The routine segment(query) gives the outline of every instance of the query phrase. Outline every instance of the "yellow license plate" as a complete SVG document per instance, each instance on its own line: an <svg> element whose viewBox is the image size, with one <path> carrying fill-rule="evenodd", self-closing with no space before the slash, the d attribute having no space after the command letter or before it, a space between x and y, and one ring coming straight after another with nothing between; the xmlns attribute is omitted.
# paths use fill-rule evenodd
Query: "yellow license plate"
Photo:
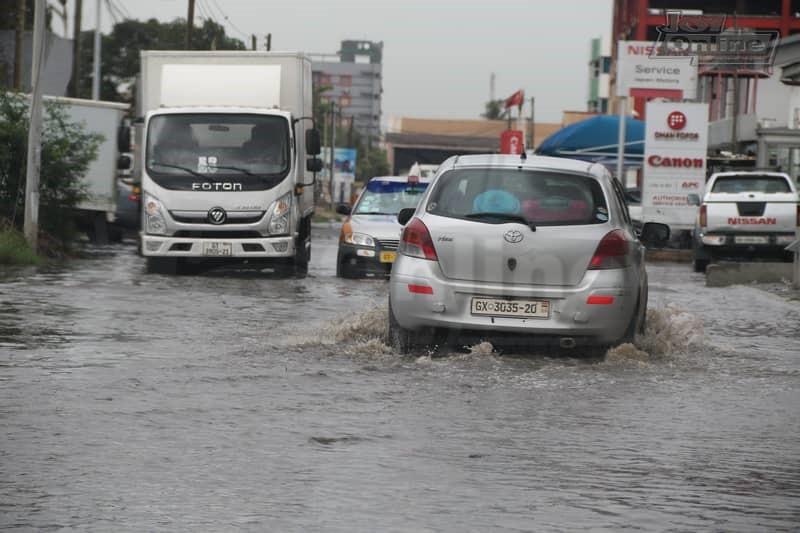
<svg viewBox="0 0 800 533"><path fill-rule="evenodd" d="M392 251L391 252L387 251L384 251L380 253L380 261L384 263L393 263L395 260L396 256L396 252Z"/></svg>

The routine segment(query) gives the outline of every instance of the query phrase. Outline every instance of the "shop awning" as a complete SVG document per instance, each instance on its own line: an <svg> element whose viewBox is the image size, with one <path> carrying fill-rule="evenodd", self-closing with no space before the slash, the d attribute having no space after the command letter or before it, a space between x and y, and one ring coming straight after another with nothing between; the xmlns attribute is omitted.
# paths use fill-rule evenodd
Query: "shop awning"
<svg viewBox="0 0 800 533"><path fill-rule="evenodd" d="M587 161L598 162L608 165L616 164L617 157L619 117L614 115L601 115L584 120L563 128L545 139L536 150L536 155L543 155L579 159ZM640 166L643 158L645 135L645 122L627 117L626 122L625 149L625 166Z"/></svg>

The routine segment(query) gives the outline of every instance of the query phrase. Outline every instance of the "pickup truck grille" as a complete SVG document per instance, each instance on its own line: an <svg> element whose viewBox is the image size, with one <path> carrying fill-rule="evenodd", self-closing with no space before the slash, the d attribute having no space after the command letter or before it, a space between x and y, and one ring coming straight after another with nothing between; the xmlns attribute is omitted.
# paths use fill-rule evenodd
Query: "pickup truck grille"
<svg viewBox="0 0 800 533"><path fill-rule="evenodd" d="M737 206L738 210L740 216L754 216L758 217L763 216L764 210L765 210L766 202L737 202Z"/></svg>

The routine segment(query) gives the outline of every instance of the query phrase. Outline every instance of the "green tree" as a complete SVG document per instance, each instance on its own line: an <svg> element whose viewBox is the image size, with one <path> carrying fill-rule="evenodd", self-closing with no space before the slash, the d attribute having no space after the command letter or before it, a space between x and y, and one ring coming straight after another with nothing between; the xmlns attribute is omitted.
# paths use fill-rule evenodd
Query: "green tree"
<svg viewBox="0 0 800 533"><path fill-rule="evenodd" d="M70 122L62 105L48 101L45 106L42 141L40 180L40 210L39 223L41 231L53 239L57 246L66 246L75 235L74 207L86 196L82 179L90 164L97 156L97 151L103 136L85 132L82 124ZM24 219L24 200L29 119L29 106L27 98L17 93L0 92L0 224L21 229Z"/></svg>
<svg viewBox="0 0 800 533"><path fill-rule="evenodd" d="M101 76L100 93L101 99L115 101L132 102L134 97L133 84L140 71L140 51L145 50L183 50L185 45L186 20L179 18L169 22L160 22L154 18L144 22L130 19L115 24L110 35L101 35ZM192 50L246 50L245 44L241 40L226 36L224 27L206 18L201 26L194 28L192 34ZM81 33L82 45L81 72L81 97L89 97L91 92L93 65L93 32L89 31Z"/></svg>
<svg viewBox="0 0 800 533"><path fill-rule="evenodd" d="M16 30L17 16L18 0L0 0L0 30ZM26 0L25 17L25 30L32 30L34 18L34 10L35 0ZM46 30L51 30L52 13L53 7L47 6L45 22L46 21Z"/></svg>
<svg viewBox="0 0 800 533"><path fill-rule="evenodd" d="M480 115L484 118L488 120L495 120L502 119L506 118L507 111L504 107L504 100L500 99L501 100L491 100L485 103L485 111Z"/></svg>

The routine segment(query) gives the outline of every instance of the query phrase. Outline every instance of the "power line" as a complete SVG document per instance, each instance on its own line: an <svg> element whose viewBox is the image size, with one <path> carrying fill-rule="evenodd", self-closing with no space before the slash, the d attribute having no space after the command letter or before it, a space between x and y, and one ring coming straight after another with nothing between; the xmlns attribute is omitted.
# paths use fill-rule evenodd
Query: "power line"
<svg viewBox="0 0 800 533"><path fill-rule="evenodd" d="M110 0L115 6L118 12L122 14L124 19L133 19L133 17L129 11L128 11L123 2L117 2L117 0Z"/></svg>
<svg viewBox="0 0 800 533"><path fill-rule="evenodd" d="M233 29L240 34L246 38L250 38L250 34L248 34L239 29L230 19L220 7L216 0L211 0L211 2L222 15L222 17L231 27Z"/></svg>

